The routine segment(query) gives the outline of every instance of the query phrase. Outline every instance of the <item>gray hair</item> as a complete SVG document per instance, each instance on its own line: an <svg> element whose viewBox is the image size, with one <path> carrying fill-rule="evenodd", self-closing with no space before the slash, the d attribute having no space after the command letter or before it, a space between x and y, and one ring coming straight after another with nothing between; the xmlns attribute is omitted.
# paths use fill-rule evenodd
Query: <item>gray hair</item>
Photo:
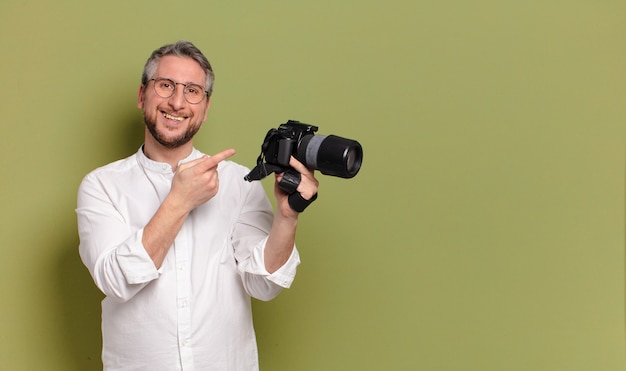
<svg viewBox="0 0 626 371"><path fill-rule="evenodd" d="M142 73L141 83L145 86L156 71L157 66L160 60L163 56L172 55L180 57L187 57L192 59L198 63L206 73L206 89L210 97L213 89L213 85L215 77L211 66L208 60L198 48L189 41L179 41L175 43L166 45L152 52L151 56L147 60Z"/></svg>

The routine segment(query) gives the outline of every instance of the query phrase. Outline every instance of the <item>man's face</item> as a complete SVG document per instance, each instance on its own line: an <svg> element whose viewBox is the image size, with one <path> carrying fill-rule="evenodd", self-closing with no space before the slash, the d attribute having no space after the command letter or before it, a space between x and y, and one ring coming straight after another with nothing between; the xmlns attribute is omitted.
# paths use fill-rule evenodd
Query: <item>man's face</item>
<svg viewBox="0 0 626 371"><path fill-rule="evenodd" d="M189 142L198 131L206 118L209 107L209 100L203 99L199 104L190 104L183 95L184 85L177 85L174 94L168 98L163 98L156 94L153 86L156 81L150 81L139 89L137 108L142 109L146 127L156 141L167 148L177 148ZM180 83L195 83L205 88L206 76L199 64L190 58L167 55L161 58L153 78L167 78Z"/></svg>

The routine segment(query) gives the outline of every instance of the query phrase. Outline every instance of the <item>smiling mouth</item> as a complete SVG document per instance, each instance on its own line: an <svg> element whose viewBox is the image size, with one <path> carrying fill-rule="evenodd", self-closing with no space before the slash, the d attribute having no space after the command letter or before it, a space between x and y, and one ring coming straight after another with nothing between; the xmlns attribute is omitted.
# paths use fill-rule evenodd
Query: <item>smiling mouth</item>
<svg viewBox="0 0 626 371"><path fill-rule="evenodd" d="M174 116L170 114L163 112L162 111L163 116L167 119L182 122L185 118L186 117L182 117Z"/></svg>

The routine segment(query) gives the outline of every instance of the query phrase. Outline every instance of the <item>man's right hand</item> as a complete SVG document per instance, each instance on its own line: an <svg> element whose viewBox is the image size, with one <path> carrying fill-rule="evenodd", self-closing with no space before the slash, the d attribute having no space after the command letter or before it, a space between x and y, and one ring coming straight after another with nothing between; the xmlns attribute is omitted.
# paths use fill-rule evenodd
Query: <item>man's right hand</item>
<svg viewBox="0 0 626 371"><path fill-rule="evenodd" d="M205 156L186 163L179 166L176 171L172 183L172 188L169 195L172 196L189 212L198 206L212 199L217 193L219 189L219 182L217 168L220 162L234 155L235 149L228 149L211 156Z"/></svg>
<svg viewBox="0 0 626 371"><path fill-rule="evenodd" d="M161 266L169 249L182 226L188 214L196 207L206 202L215 196L219 189L219 183L217 169L219 163L235 154L235 149L227 149L210 157L206 156L181 165L176 169L170 192L148 224L145 226L142 238L143 245L153 261L157 270Z"/></svg>

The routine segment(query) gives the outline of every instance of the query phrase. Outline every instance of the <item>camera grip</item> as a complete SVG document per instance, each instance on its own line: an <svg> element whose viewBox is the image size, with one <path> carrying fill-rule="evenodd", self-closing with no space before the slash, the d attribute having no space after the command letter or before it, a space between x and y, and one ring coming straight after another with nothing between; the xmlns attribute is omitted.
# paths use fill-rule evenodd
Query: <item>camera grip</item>
<svg viewBox="0 0 626 371"><path fill-rule="evenodd" d="M282 178L278 185L282 190L289 194L295 193L301 181L301 174L293 169L288 169L283 172Z"/></svg>
<svg viewBox="0 0 626 371"><path fill-rule="evenodd" d="M316 193L308 200L304 199L299 192L295 192L290 194L288 198L288 202L291 208L297 212L300 213L306 209L309 205L317 199L318 194Z"/></svg>
<svg viewBox="0 0 626 371"><path fill-rule="evenodd" d="M298 191L297 193L297 188L301 181L301 174L293 169L287 169L283 174L282 178L278 185L282 190L289 194L288 201L291 208L295 211L300 213L317 198L317 193L309 200L304 199Z"/></svg>

